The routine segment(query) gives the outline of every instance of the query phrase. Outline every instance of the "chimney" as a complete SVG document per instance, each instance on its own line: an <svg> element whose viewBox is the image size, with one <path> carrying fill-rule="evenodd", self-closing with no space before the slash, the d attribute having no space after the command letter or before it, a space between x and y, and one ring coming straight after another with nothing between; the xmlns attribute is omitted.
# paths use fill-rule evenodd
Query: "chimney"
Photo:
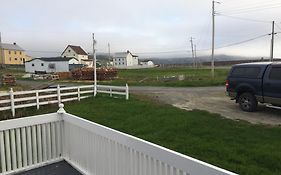
<svg viewBox="0 0 281 175"><path fill-rule="evenodd" d="M16 45L15 41L13 44L14 45Z"/></svg>

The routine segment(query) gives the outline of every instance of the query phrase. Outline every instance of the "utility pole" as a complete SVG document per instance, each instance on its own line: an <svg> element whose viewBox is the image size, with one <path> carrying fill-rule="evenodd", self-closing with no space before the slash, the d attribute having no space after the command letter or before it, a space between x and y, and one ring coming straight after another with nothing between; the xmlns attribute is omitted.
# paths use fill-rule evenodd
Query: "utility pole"
<svg viewBox="0 0 281 175"><path fill-rule="evenodd" d="M213 0L212 3L212 53L211 68L211 72L213 79L215 75L215 63L214 54L215 50L214 52L215 48L215 3L216 3L220 4L221 3Z"/></svg>
<svg viewBox="0 0 281 175"><path fill-rule="evenodd" d="M273 62L274 60L274 35L278 33L275 33L275 21L272 21L272 31L271 35L272 39L271 37L271 42L270 57L270 61Z"/></svg>
<svg viewBox="0 0 281 175"><path fill-rule="evenodd" d="M108 59L110 63L111 58L111 54L110 43L108 43Z"/></svg>
<svg viewBox="0 0 281 175"><path fill-rule="evenodd" d="M194 54L194 50L193 43L193 39L192 36L190 40L192 53L193 67L195 67L195 64L194 57L195 59Z"/></svg>
<svg viewBox="0 0 281 175"><path fill-rule="evenodd" d="M4 56L2 52L2 44L1 31L0 34L0 68L4 67L1 65L4 64Z"/></svg>
<svg viewBox="0 0 281 175"><path fill-rule="evenodd" d="M95 46L96 44L95 35L94 33L92 34L93 40L93 59L94 73L94 96L98 95L97 94L97 79L96 64L96 53Z"/></svg>
<svg viewBox="0 0 281 175"><path fill-rule="evenodd" d="M197 54L196 49L197 51L196 47L196 43L194 46L194 53L195 65L196 69L198 66Z"/></svg>

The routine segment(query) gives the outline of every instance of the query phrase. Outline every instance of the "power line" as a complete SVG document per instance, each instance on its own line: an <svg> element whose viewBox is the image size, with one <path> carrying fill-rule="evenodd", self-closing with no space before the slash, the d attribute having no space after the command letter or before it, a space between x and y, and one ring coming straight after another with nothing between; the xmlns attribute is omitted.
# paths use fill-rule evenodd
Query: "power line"
<svg viewBox="0 0 281 175"><path fill-rule="evenodd" d="M275 26L281 30L281 27L276 23L275 22ZM277 31L277 33L278 33L278 32Z"/></svg>
<svg viewBox="0 0 281 175"><path fill-rule="evenodd" d="M243 5L242 9L241 7L239 8L232 8L224 9L224 10L229 12L232 11L230 12L241 11L255 9L261 8L265 8L269 7L269 8L277 5L281 5L280 1L279 3L270 3L262 4L264 3L258 4L252 4L255 6L250 5L248 8L247 5Z"/></svg>
<svg viewBox="0 0 281 175"><path fill-rule="evenodd" d="M218 12L221 13L225 13L229 15L232 15L237 14L235 15L240 14L251 13L252 12L266 10L276 8L280 8L281 6L281 5L277 5L279 6L266 7L260 8L255 8L247 10L238 11L234 12L236 11L232 12L231 11L227 12Z"/></svg>
<svg viewBox="0 0 281 175"><path fill-rule="evenodd" d="M245 3L239 3L239 5L236 4L238 4L237 1L232 1L224 2L224 4L232 6L229 8L224 9L227 10L225 11L236 9L241 9L242 6L245 7L257 6L258 3L261 7L262 6L268 5L274 3L280 3L275 1L277 0L272 0L270 1L263 2L247 3L249 2Z"/></svg>
<svg viewBox="0 0 281 175"><path fill-rule="evenodd" d="M241 41L233 43L218 47L215 49L220 49L228 47L231 47L237 45L243 44L257 39L262 38L269 35L270 34L263 34L265 35L261 35L256 37Z"/></svg>
<svg viewBox="0 0 281 175"><path fill-rule="evenodd" d="M240 17L232 16L219 13L216 14L219 16L230 18L241 20L248 21L256 22L265 23L271 23L271 21L267 21L254 19Z"/></svg>

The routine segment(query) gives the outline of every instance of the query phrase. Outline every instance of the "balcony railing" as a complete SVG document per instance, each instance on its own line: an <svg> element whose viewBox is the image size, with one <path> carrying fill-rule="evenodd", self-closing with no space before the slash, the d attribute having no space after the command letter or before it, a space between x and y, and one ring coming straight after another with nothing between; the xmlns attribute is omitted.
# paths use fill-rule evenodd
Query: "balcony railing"
<svg viewBox="0 0 281 175"><path fill-rule="evenodd" d="M10 174L31 169L63 160L65 160L75 168L84 174L91 175L234 175L234 173L225 170L165 148L143 140L86 120L70 114L66 113L61 105L59 111L55 113L5 121L0 122L0 173L5 174Z"/></svg>

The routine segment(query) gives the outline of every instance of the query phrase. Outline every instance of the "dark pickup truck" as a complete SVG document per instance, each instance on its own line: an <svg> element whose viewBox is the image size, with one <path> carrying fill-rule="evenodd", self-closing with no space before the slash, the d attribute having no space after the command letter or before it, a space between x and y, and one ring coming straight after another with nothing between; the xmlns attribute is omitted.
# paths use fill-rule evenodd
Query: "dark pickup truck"
<svg viewBox="0 0 281 175"><path fill-rule="evenodd" d="M226 81L226 94L238 103L239 103L240 107L243 111L251 112L256 111L258 102L268 104L272 107L281 109L281 63L273 63L269 62L265 63L250 63L234 65L230 71L229 75Z"/></svg>

